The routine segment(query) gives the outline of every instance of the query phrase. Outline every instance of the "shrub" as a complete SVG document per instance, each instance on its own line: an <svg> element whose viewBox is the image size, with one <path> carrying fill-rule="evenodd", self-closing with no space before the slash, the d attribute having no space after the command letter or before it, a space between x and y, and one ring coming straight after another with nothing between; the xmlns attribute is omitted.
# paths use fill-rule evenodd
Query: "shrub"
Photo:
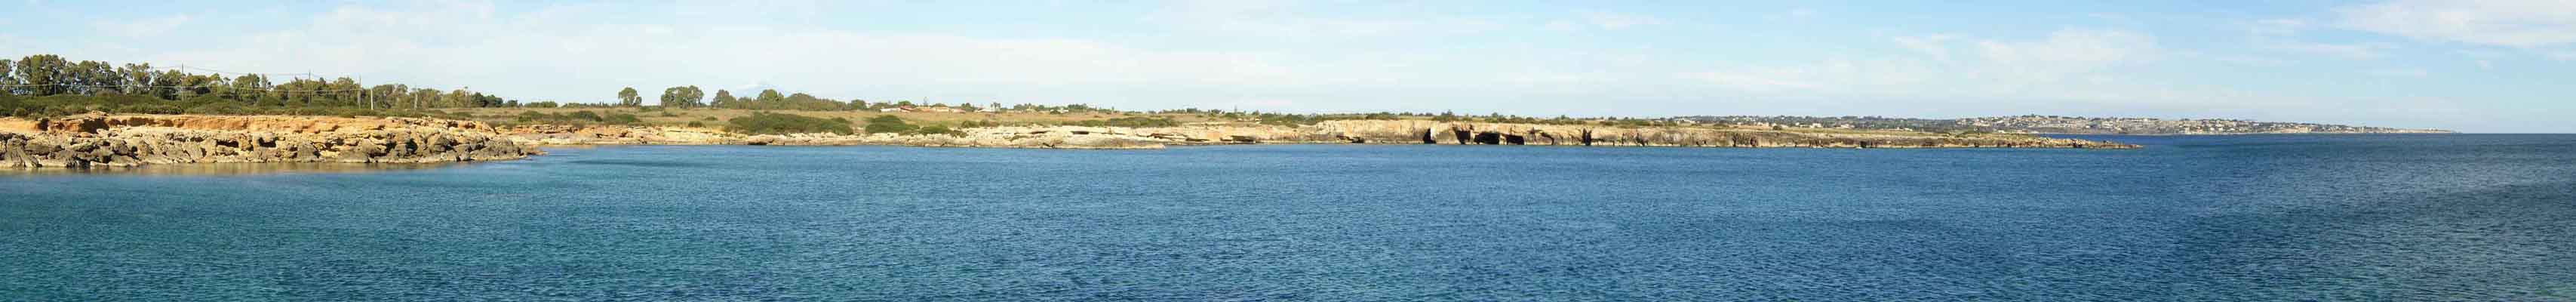
<svg viewBox="0 0 2576 302"><path fill-rule="evenodd" d="M591 121L595 122L604 120L603 117L594 112L586 110L581 111L577 111L566 114L565 117L568 119Z"/></svg>
<svg viewBox="0 0 2576 302"><path fill-rule="evenodd" d="M825 119L789 114L755 112L749 116L729 119L726 131L749 134L774 134L819 133L852 134L849 121L842 119Z"/></svg>
<svg viewBox="0 0 2576 302"><path fill-rule="evenodd" d="M632 114L613 114L601 120L605 123L619 125L626 125L641 124L642 122L638 117Z"/></svg>
<svg viewBox="0 0 2576 302"><path fill-rule="evenodd" d="M1104 120L1089 120L1076 123L1076 125L1098 127L1102 126L1115 127L1168 127L1177 126L1181 124L1168 118L1144 117L1124 117Z"/></svg>
<svg viewBox="0 0 2576 302"><path fill-rule="evenodd" d="M524 122L541 121L554 121L563 119L563 116L559 115L542 113L534 111L522 111L515 118L516 121Z"/></svg>
<svg viewBox="0 0 2576 302"><path fill-rule="evenodd" d="M918 127L909 124L898 117L890 115L882 115L867 120L867 124L863 127L866 133L906 133L918 130Z"/></svg>

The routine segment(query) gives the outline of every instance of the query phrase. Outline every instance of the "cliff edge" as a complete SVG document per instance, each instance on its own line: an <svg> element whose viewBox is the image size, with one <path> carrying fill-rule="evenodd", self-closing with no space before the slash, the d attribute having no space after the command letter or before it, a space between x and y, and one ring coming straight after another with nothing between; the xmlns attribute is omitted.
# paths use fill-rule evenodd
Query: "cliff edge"
<svg viewBox="0 0 2576 302"><path fill-rule="evenodd" d="M27 168L65 167L70 168L107 167L187 163L276 163L299 162L343 163L423 163L515 159L543 153L492 132L492 127L478 122L413 118L271 116L117 115L94 114L32 120L0 117L0 167Z"/></svg>

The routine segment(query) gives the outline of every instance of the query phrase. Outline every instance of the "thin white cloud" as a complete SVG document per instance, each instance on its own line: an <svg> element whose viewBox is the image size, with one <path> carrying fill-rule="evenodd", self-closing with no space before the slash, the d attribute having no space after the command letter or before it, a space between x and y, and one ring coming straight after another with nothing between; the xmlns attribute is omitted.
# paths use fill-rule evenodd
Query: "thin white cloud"
<svg viewBox="0 0 2576 302"><path fill-rule="evenodd" d="M1364 18L1304 12L1298 4L1275 1L1193 1L1180 3L1153 13L1148 19L1180 30L1218 33L1243 36L1298 39L1409 36L1474 33L1501 27L1497 23L1479 18L1440 16L1424 16L1400 18Z"/></svg>
<svg viewBox="0 0 2576 302"><path fill-rule="evenodd" d="M2044 80L2054 80L2066 74L2088 72L2117 65L2136 63L2152 59L2159 51L2153 37L2134 32L2110 30L2059 30L2051 33L2045 40L2029 41L1982 41L1978 43L1979 50L1988 63L2007 71Z"/></svg>
<svg viewBox="0 0 2576 302"><path fill-rule="evenodd" d="M1796 8L1770 16L1771 19L1802 20L1817 18L1821 13L1809 8L1802 7Z"/></svg>
<svg viewBox="0 0 2576 302"><path fill-rule="evenodd" d="M1584 12L1579 14L1579 18L1592 25L1602 29L1613 30L1625 29L1631 27L1649 25L1658 25L1667 22L1662 19L1649 16L1610 12Z"/></svg>
<svg viewBox="0 0 2576 302"><path fill-rule="evenodd" d="M2430 76L2429 72L2423 69L2417 68L2388 68L2384 69L2377 69L2365 71L2364 73L2375 76L2386 77L2421 78L2426 78Z"/></svg>
<svg viewBox="0 0 2576 302"><path fill-rule="evenodd" d="M2384 43L2363 43L2347 44L2308 42L2273 39L2261 39L2256 42L2256 48L2312 56L2327 56L2351 59L2373 59L2383 57L2384 51L2398 48L2398 46Z"/></svg>
<svg viewBox="0 0 2576 302"><path fill-rule="evenodd" d="M2342 27L2426 40L2518 47L2538 47L2576 43L2576 1L2554 0L2399 0L2334 9Z"/></svg>
<svg viewBox="0 0 2576 302"><path fill-rule="evenodd" d="M1808 91L1827 88L1824 84L1813 82L1809 78L1815 77L1816 70L1791 68L1757 68L1742 70L1686 72L1677 75L1678 78L1701 81L1724 88L1741 91L1764 93L1791 91Z"/></svg>
<svg viewBox="0 0 2576 302"><path fill-rule="evenodd" d="M1893 42L1901 47L1928 55L1940 60L1946 61L1950 59L1949 47L1944 43L1954 38L1952 36L1936 34L1934 35L1910 36L1903 36L1892 38Z"/></svg>
<svg viewBox="0 0 2576 302"><path fill-rule="evenodd" d="M124 20L110 21L106 20L98 21L94 25L99 31L129 38L148 38L161 36L173 32L193 19L192 15L180 14L166 17L131 20Z"/></svg>
<svg viewBox="0 0 2576 302"><path fill-rule="evenodd" d="M2185 98L2159 88L2133 83L2119 72L2121 68L2156 59L2163 50L2157 48L2152 37L2127 31L2059 29L2041 40L1979 40L1966 50L1975 55L1945 60L1933 55L1824 60L1816 63L1718 68L1674 74L1677 79L1696 81L1733 91L1768 94L1789 92L1805 95L1840 95L1869 98L2042 99L2106 101ZM1955 38L1938 35L1894 38L1890 43L1924 53L1948 52L1943 42Z"/></svg>
<svg viewBox="0 0 2576 302"><path fill-rule="evenodd" d="M686 26L579 23L545 17L554 13L594 14L585 7L558 7L563 12L531 12L507 16L494 14L489 5L440 4L392 9L351 5L320 15L307 27L251 34L232 43L161 53L150 60L162 63L191 63L257 71L304 71L371 76L371 82L400 82L433 87L465 87L533 100L604 101L619 86L650 90L665 86L773 81L781 90L810 91L830 97L918 97L903 92L979 85L1029 87L1157 85L1233 87L1330 80L1303 74L1260 54L1146 49L1098 41L1052 38L992 38L941 34L879 33L813 28L765 26ZM566 92L563 87L588 87L601 93ZM545 81L498 81L494 78L541 79ZM529 74L562 74L558 77L534 77Z"/></svg>
<svg viewBox="0 0 2576 302"><path fill-rule="evenodd" d="M2312 26L2310 22L2300 19L2262 19L2253 22L2247 26L2247 30L2258 35L2292 35L2307 30Z"/></svg>

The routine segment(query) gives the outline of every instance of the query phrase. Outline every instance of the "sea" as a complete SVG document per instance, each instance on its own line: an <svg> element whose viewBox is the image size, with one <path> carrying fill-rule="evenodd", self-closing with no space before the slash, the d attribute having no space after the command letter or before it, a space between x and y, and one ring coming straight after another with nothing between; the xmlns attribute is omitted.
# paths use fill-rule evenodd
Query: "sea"
<svg viewBox="0 0 2576 302"><path fill-rule="evenodd" d="M1771 149L1406 145L1230 145L1141 150L1053 150L901 147L639 146L560 148L530 159L431 166L266 165L152 167L84 172L32 171L0 174L0 301L1791 301L2169 301L2576 300L2576 135L2434 135L2070 136L2145 145L2140 149Z"/></svg>

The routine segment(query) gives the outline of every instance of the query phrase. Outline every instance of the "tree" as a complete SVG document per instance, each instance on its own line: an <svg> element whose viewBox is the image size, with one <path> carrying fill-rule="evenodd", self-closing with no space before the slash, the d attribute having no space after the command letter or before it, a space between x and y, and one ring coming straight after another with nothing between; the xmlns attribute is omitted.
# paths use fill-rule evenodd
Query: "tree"
<svg viewBox="0 0 2576 302"><path fill-rule="evenodd" d="M763 89L751 103L753 109L779 109L778 106L785 101L785 95L773 89Z"/></svg>
<svg viewBox="0 0 2576 302"><path fill-rule="evenodd" d="M444 95L442 101L443 107L472 107L475 100L475 94L462 89L455 89Z"/></svg>
<svg viewBox="0 0 2576 302"><path fill-rule="evenodd" d="M62 79L64 71L70 67L68 62L56 55L40 54L25 57L15 62L16 80L25 85L33 85L25 88L29 95L38 96L44 96L58 94L65 91L64 87L58 85Z"/></svg>
<svg viewBox="0 0 2576 302"><path fill-rule="evenodd" d="M151 86L152 80L156 73L152 72L149 63L143 64L126 64L119 70L125 84L121 93L135 95L156 95Z"/></svg>
<svg viewBox="0 0 2576 302"><path fill-rule="evenodd" d="M363 107L369 104L362 102L359 96L363 94L364 87L353 79L348 77L342 77L331 80L322 90L331 91L323 95L329 98L329 104L333 106L340 106Z"/></svg>
<svg viewBox="0 0 2576 302"><path fill-rule="evenodd" d="M153 96L166 99L181 100L181 95L186 88L180 88L187 85L187 80L193 76L177 70L167 70L153 76L149 85L158 87L151 89Z"/></svg>
<svg viewBox="0 0 2576 302"><path fill-rule="evenodd" d="M230 80L230 86L225 89L224 96L233 97L256 104L265 99L264 90L268 89L269 83L266 78L253 74L245 74Z"/></svg>
<svg viewBox="0 0 2576 302"><path fill-rule="evenodd" d="M0 59L0 95L8 95L15 94L16 88L8 85L15 85L15 76L11 74L13 61L8 59Z"/></svg>
<svg viewBox="0 0 2576 302"><path fill-rule="evenodd" d="M427 88L415 88L412 92L409 98L415 109L432 107L437 106L440 101L442 93L439 90Z"/></svg>
<svg viewBox="0 0 2576 302"><path fill-rule="evenodd" d="M75 87L80 94L89 95L96 95L114 91L121 86L122 79L110 64L97 61L81 61L74 65L73 76L67 84L80 85Z"/></svg>
<svg viewBox="0 0 2576 302"><path fill-rule="evenodd" d="M795 93L786 97L784 103L772 109L809 110L821 111L826 110L834 110L841 109L842 104L837 101L815 97L811 95L803 93Z"/></svg>
<svg viewBox="0 0 2576 302"><path fill-rule="evenodd" d="M631 106L640 107L642 104L642 100L637 90L631 87L627 87L618 92L617 96L619 101L619 106Z"/></svg>
<svg viewBox="0 0 2576 302"><path fill-rule="evenodd" d="M867 120L862 130L868 133L900 133L918 130L918 126L910 125L900 118L893 115L881 115Z"/></svg>
<svg viewBox="0 0 2576 302"><path fill-rule="evenodd" d="M667 108L677 108L698 107L704 105L699 101L704 98L702 92L697 86L682 86L667 88L660 97L660 105Z"/></svg>
<svg viewBox="0 0 2576 302"><path fill-rule="evenodd" d="M738 108L740 100L731 95L729 91L720 89L715 95L710 104L712 107L727 108Z"/></svg>

